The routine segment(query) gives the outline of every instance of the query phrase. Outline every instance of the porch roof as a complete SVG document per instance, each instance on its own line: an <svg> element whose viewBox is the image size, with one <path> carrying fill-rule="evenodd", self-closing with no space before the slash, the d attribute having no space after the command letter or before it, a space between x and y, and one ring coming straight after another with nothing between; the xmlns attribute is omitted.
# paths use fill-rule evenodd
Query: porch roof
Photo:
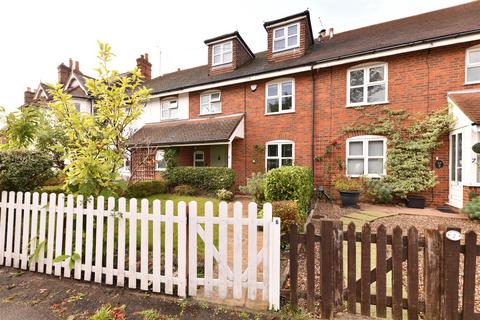
<svg viewBox="0 0 480 320"><path fill-rule="evenodd" d="M464 114L475 124L480 124L480 91L476 91L472 92L467 92L451 93L447 96L454 102L457 107L461 109Z"/></svg>
<svg viewBox="0 0 480 320"><path fill-rule="evenodd" d="M129 140L129 145L132 147L136 146L140 147L149 145L160 146L171 146L180 145L230 142L234 137L232 137L243 120L243 114L211 118L201 118L185 120L180 120L157 123L147 124L138 130Z"/></svg>

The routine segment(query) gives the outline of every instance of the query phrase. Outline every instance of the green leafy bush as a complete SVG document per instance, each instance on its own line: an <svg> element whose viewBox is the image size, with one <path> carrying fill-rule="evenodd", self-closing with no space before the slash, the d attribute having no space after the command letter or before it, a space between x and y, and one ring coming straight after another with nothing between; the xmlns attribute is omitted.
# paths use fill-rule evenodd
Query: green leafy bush
<svg viewBox="0 0 480 320"><path fill-rule="evenodd" d="M197 195L198 194L198 190L193 187L193 186L185 184L181 185L179 185L174 188L174 193L178 195L191 196Z"/></svg>
<svg viewBox="0 0 480 320"><path fill-rule="evenodd" d="M257 204L263 204L265 201L265 174L261 173L252 173L252 176L249 178L247 178L247 182L245 186L240 186L240 191L249 195L250 195Z"/></svg>
<svg viewBox="0 0 480 320"><path fill-rule="evenodd" d="M43 184L43 186L54 186L63 185L65 181L65 173L64 175L63 171L55 170L55 171L50 178L46 180Z"/></svg>
<svg viewBox="0 0 480 320"><path fill-rule="evenodd" d="M339 191L343 191L347 192L354 191L359 191L362 189L362 185L361 181L357 179L353 179L349 177L343 176L337 176L334 180L334 184L336 189Z"/></svg>
<svg viewBox="0 0 480 320"><path fill-rule="evenodd" d="M311 169L307 167L295 166L286 166L271 170L266 174L265 181L265 197L268 202L287 200L297 200L300 211L303 216L307 214L309 204L313 194L313 179Z"/></svg>
<svg viewBox="0 0 480 320"><path fill-rule="evenodd" d="M164 193L167 191L167 183L163 180L147 180L145 181L138 181L128 187L124 194L125 198L144 198L152 195Z"/></svg>
<svg viewBox="0 0 480 320"><path fill-rule="evenodd" d="M229 201L233 200L234 196L233 192L230 191L225 189L221 189L217 191L216 195L219 200L224 201Z"/></svg>
<svg viewBox="0 0 480 320"><path fill-rule="evenodd" d="M393 189L390 184L386 183L383 179L366 179L367 189L367 193L374 198L377 203L383 204L392 202L393 198L394 198Z"/></svg>
<svg viewBox="0 0 480 320"><path fill-rule="evenodd" d="M295 224L301 224L302 220L300 212L297 201L288 200L284 201L276 201L272 202L272 216L281 218L282 232L288 232L290 228L290 225Z"/></svg>
<svg viewBox="0 0 480 320"><path fill-rule="evenodd" d="M475 197L470 201L466 204L462 210L464 213L468 214L469 218L472 219L476 219L476 220L480 219L480 197L476 196L478 197Z"/></svg>
<svg viewBox="0 0 480 320"><path fill-rule="evenodd" d="M0 189L8 191L30 191L34 190L45 183L53 174L52 168L53 162L47 154L35 151L21 150L14 150L12 151L0 151Z"/></svg>
<svg viewBox="0 0 480 320"><path fill-rule="evenodd" d="M235 175L232 169L228 168L218 167L175 167L167 169L164 176L172 187L184 184L190 185L198 189L212 193L216 193L220 189L232 190L235 182Z"/></svg>
<svg viewBox="0 0 480 320"><path fill-rule="evenodd" d="M63 185L57 185L53 186L43 186L38 189L38 192L43 193L54 193L58 194L61 193L65 193Z"/></svg>

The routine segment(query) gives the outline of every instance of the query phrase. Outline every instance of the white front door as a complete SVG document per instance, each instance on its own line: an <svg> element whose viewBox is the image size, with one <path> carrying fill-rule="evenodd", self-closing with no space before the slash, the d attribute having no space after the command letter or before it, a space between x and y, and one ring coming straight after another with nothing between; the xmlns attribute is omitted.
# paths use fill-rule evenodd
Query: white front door
<svg viewBox="0 0 480 320"><path fill-rule="evenodd" d="M459 208L463 208L463 193L462 170L463 166L462 143L462 131L457 130L450 133L450 164L449 193L449 204L455 207Z"/></svg>

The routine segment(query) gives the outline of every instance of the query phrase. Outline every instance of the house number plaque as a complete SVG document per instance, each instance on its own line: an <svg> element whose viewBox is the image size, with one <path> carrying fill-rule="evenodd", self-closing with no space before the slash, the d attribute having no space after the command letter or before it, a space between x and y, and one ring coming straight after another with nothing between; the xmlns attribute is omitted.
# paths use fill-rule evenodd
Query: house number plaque
<svg viewBox="0 0 480 320"><path fill-rule="evenodd" d="M461 233L455 230L449 230L451 231L447 231L446 235L447 239L448 239L452 241L459 241L461 238Z"/></svg>

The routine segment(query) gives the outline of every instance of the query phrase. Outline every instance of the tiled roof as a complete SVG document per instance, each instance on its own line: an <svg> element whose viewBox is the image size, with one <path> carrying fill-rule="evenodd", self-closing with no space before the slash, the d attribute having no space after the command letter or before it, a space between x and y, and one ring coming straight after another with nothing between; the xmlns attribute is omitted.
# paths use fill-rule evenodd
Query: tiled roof
<svg viewBox="0 0 480 320"><path fill-rule="evenodd" d="M476 124L480 124L480 90L475 92L457 93L453 93L449 94L450 99L454 102L471 121Z"/></svg>
<svg viewBox="0 0 480 320"><path fill-rule="evenodd" d="M255 53L255 59L233 71L212 76L208 76L208 64L167 74L147 81L146 85L151 88L153 93L165 92L182 89L198 85L207 84L296 67L307 65L317 62L333 61L338 59L396 48L420 44L424 42L455 37L475 33L480 33L480 1L475 1L466 4L417 15L335 34L333 38L323 41L316 40L305 56L280 62L268 62L266 58L266 51Z"/></svg>
<svg viewBox="0 0 480 320"><path fill-rule="evenodd" d="M150 124L145 125L140 129L130 138L129 143L132 146L159 145L176 145L202 143L227 142L243 118L243 114L239 115L213 118L204 118L172 121Z"/></svg>

